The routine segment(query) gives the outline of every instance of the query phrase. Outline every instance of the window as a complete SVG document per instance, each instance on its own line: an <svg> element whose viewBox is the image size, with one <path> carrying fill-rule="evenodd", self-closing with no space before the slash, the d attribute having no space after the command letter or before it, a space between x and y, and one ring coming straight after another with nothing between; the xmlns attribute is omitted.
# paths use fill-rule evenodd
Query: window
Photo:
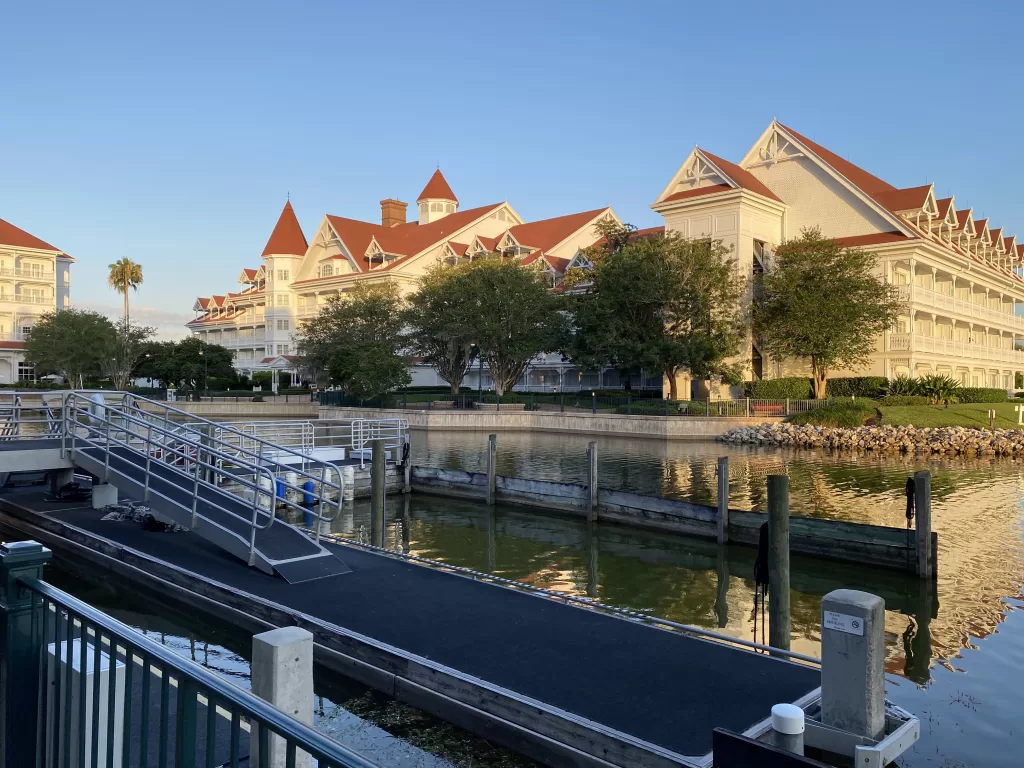
<svg viewBox="0 0 1024 768"><path fill-rule="evenodd" d="M278 331L285 331L289 330L289 321L286 319L278 319L276 326Z"/></svg>
<svg viewBox="0 0 1024 768"><path fill-rule="evenodd" d="M330 264L325 264L320 267L320 277L331 277L333 274L333 266Z"/></svg>
<svg viewBox="0 0 1024 768"><path fill-rule="evenodd" d="M280 307L285 307L289 306L290 298L288 294L278 294L277 297L276 305Z"/></svg>
<svg viewBox="0 0 1024 768"><path fill-rule="evenodd" d="M21 326L21 334L23 339L28 339L31 333L32 327L30 326Z"/></svg>
<svg viewBox="0 0 1024 768"><path fill-rule="evenodd" d="M18 367L18 381L25 381L34 382L37 381L34 366L23 362L19 362Z"/></svg>
<svg viewBox="0 0 1024 768"><path fill-rule="evenodd" d="M277 280L282 281L289 281L289 270L282 270L278 269L277 272Z"/></svg>
<svg viewBox="0 0 1024 768"><path fill-rule="evenodd" d="M450 213L454 212L455 208L454 204L450 203L446 205L446 213Z"/></svg>
<svg viewBox="0 0 1024 768"><path fill-rule="evenodd" d="M278 344L276 349L278 355L289 355L289 344Z"/></svg>
<svg viewBox="0 0 1024 768"><path fill-rule="evenodd" d="M442 212L443 205L440 203L435 202L430 204L430 208L431 212Z"/></svg>
<svg viewBox="0 0 1024 768"><path fill-rule="evenodd" d="M421 203L419 206L419 211L421 216L425 216L428 212L428 203Z"/></svg>

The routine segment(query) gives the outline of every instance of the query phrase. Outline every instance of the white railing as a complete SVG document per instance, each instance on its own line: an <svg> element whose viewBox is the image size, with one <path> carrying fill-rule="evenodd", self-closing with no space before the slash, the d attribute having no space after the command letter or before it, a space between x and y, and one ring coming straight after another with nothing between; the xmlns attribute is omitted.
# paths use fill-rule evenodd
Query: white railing
<svg viewBox="0 0 1024 768"><path fill-rule="evenodd" d="M37 281L51 282L55 280L56 273L52 271L45 271L20 268L4 268L0 270L0 277L14 277Z"/></svg>
<svg viewBox="0 0 1024 768"><path fill-rule="evenodd" d="M995 324L1024 330L1024 317L942 293L918 286L897 285L899 300L940 310L962 317L985 321Z"/></svg>
<svg viewBox="0 0 1024 768"><path fill-rule="evenodd" d="M928 353L979 360L1024 364L1024 352L1012 349L992 347L980 344L915 334L911 345L911 333L890 333L887 346L888 351Z"/></svg>
<svg viewBox="0 0 1024 768"><path fill-rule="evenodd" d="M55 306L55 298L49 297L4 293L0 293L0 302L22 304L29 304L48 305Z"/></svg>

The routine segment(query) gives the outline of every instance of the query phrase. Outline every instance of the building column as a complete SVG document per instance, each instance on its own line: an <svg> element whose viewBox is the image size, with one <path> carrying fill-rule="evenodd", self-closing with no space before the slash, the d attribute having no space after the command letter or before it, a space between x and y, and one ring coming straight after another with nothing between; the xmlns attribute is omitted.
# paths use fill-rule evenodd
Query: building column
<svg viewBox="0 0 1024 768"><path fill-rule="evenodd" d="M936 277L937 279L937 270L936 266L931 268L932 275L931 286L931 290L936 293L937 288L936 284L937 282Z"/></svg>

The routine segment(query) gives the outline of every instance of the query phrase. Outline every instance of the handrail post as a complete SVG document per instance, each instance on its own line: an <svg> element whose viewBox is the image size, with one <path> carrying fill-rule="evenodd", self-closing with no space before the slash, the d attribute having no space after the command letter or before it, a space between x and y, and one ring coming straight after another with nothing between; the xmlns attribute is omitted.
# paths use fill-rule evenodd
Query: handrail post
<svg viewBox="0 0 1024 768"><path fill-rule="evenodd" d="M197 510L199 483L200 467L200 460L201 452L199 443L194 443L195 452L194 459L194 476L193 493L190 530L194 530L197 522Z"/></svg>
<svg viewBox="0 0 1024 768"><path fill-rule="evenodd" d="M41 578L44 564L51 558L51 551L32 540L0 545L0 587L2 598L0 606L0 630L4 651L0 656L0 762L1 768L12 768L35 765L39 723L40 649L45 640L43 636L44 617L41 600L37 594L18 583L21 578Z"/></svg>
<svg viewBox="0 0 1024 768"><path fill-rule="evenodd" d="M150 493L150 481L152 450L152 422L148 422L146 444L145 448L146 452L145 478L144 493L143 501L148 501Z"/></svg>
<svg viewBox="0 0 1024 768"><path fill-rule="evenodd" d="M109 483L110 445L110 420L111 422L109 411L105 403L104 402L103 411L105 417L104 421L105 425L105 454L104 477L104 482Z"/></svg>

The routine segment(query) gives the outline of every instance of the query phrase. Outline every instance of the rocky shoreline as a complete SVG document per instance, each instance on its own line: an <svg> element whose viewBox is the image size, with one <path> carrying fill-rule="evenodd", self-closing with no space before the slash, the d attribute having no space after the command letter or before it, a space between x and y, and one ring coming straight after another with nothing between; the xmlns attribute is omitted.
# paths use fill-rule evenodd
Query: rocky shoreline
<svg viewBox="0 0 1024 768"><path fill-rule="evenodd" d="M867 426L855 428L838 428L777 423L734 429L720 436L719 440L734 444L793 447L813 449L820 448L836 451L917 454L938 454L971 456L984 455L1011 456L1024 454L1024 430L1008 429L984 429L961 427L918 428L911 426Z"/></svg>

